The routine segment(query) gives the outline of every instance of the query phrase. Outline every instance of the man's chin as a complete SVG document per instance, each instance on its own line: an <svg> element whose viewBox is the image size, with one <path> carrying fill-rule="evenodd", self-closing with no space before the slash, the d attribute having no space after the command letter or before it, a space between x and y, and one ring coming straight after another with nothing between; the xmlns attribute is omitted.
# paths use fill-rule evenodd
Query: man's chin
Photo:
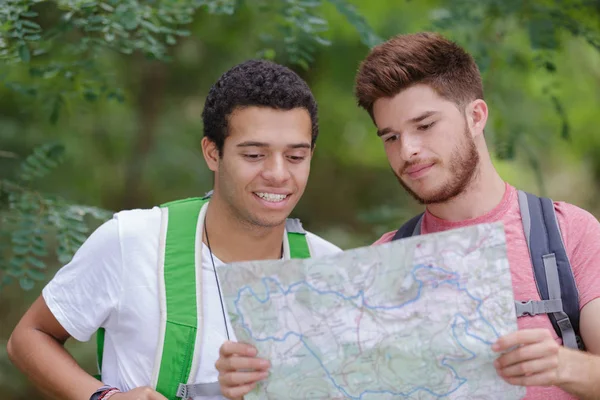
<svg viewBox="0 0 600 400"><path fill-rule="evenodd" d="M284 224L285 224L286 220L285 217L282 221L282 219L264 219L260 218L262 219L254 219L253 221L253 225L262 228L270 229L278 227Z"/></svg>
<svg viewBox="0 0 600 400"><path fill-rule="evenodd" d="M271 211L267 213L262 212L258 213L253 213L249 219L249 222L257 227L264 228L273 228L278 227L285 223L289 213L287 210L279 210L276 212Z"/></svg>
<svg viewBox="0 0 600 400"><path fill-rule="evenodd" d="M444 191L440 190L432 189L428 190L425 188L421 188L418 190L414 189L407 185L401 182L405 190L418 202L422 205L429 205L442 203L448 200L444 195Z"/></svg>

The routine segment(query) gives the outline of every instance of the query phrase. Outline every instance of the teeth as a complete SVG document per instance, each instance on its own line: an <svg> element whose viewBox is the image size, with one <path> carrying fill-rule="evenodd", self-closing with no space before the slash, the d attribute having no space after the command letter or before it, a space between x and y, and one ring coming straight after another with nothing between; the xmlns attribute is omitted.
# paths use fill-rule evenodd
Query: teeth
<svg viewBox="0 0 600 400"><path fill-rule="evenodd" d="M283 194L263 193L256 193L259 197L267 201L272 202L279 202L284 200L284 199L288 196Z"/></svg>

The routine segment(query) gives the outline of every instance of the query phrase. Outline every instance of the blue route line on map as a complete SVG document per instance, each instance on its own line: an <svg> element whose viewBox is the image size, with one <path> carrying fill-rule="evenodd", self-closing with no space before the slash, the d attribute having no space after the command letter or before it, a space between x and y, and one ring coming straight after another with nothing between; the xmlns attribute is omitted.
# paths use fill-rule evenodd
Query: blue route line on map
<svg viewBox="0 0 600 400"><path fill-rule="evenodd" d="M446 357L442 359L441 364L451 370L458 384L455 388L445 393L437 393L426 387L419 386L406 393L383 390L365 390L358 397L350 395L344 388L337 384L319 357L306 342L302 334L295 332L289 332L280 338L270 336L263 338L254 337L252 331L245 322L238 304L241 299L242 292L248 291L259 303L264 304L270 300L271 292L268 285L269 281L274 283L280 290L283 295L291 293L294 288L302 285L321 295L334 295L348 301L361 299L363 307L372 310L384 310L399 309L415 302L420 298L424 281L416 276L416 272L421 269L441 272L450 275L454 278L440 281L437 286L448 284L467 294L471 299L477 302L477 312L483 322L491 328L495 335L499 337L498 333L491 323L481 314L480 308L484 301L470 294L467 289L460 286L459 275L441 268L424 265L416 265L410 273L419 286L415 297L403 303L392 306L369 306L361 289L355 296L346 296L340 292L329 290L319 290L304 280L294 283L286 289L274 278L266 277L261 280L266 290L266 297L262 300L249 286L245 286L240 289L234 302L237 312L241 317L241 323L244 328L255 341L260 342L272 341L279 342L284 342L291 336L298 338L319 363L334 386L347 397L357 400L368 394L386 394L397 396L407 397L418 391L424 391L438 398L447 396L459 389L468 380L460 376L457 372L447 361L464 362L476 358L476 354L462 344L456 333L457 319L462 319L465 324L464 328L465 334L488 345L493 343L469 332L469 320L461 313L455 313L452 325L452 334L460 347L471 356L467 359L461 359Z"/></svg>

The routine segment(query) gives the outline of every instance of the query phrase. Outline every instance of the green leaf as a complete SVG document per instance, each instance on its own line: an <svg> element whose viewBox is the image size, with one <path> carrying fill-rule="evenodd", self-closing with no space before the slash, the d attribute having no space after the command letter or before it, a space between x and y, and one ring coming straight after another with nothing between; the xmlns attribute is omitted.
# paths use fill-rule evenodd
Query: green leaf
<svg viewBox="0 0 600 400"><path fill-rule="evenodd" d="M114 7L106 3L100 3L99 7L106 11L110 13L114 12Z"/></svg>
<svg viewBox="0 0 600 400"><path fill-rule="evenodd" d="M21 20L21 21L24 27L25 26L31 28L37 31L41 31L41 26L38 24L32 21L26 20Z"/></svg>
<svg viewBox="0 0 600 400"><path fill-rule="evenodd" d="M41 269L45 269L46 267L45 263L41 260L37 258L30 256L28 256L26 260L29 264L36 268Z"/></svg>
<svg viewBox="0 0 600 400"><path fill-rule="evenodd" d="M24 43L19 46L18 50L19 52L19 56L22 62L27 63L29 63L31 57L29 47Z"/></svg>
<svg viewBox="0 0 600 400"><path fill-rule="evenodd" d="M268 49L264 49L262 52L262 57L268 60L274 60L276 57L276 53L275 49L269 48Z"/></svg>
<svg viewBox="0 0 600 400"><path fill-rule="evenodd" d="M59 262L64 265L70 262L72 258L72 254L68 252L64 251L64 252L57 253Z"/></svg>
<svg viewBox="0 0 600 400"><path fill-rule="evenodd" d="M16 270L20 270L25 264L25 257L21 256L15 256L10 260L9 265L12 269Z"/></svg>
<svg viewBox="0 0 600 400"><path fill-rule="evenodd" d="M132 10L127 10L126 12L121 15L121 23L124 28L129 31L133 30L137 28L139 24L138 18L134 11Z"/></svg>
<svg viewBox="0 0 600 400"><path fill-rule="evenodd" d="M143 20L138 23L141 25L141 26L147 29L151 32L156 33L160 33L161 31L161 29L149 21Z"/></svg>
<svg viewBox="0 0 600 400"><path fill-rule="evenodd" d="M21 165L21 170L18 176L22 181L28 181L34 178L39 178L44 176L50 172L51 168L54 168L62 162L65 149L63 145L59 143L49 143L35 148L33 153L25 159ZM37 203L39 201L39 197L33 197ZM31 207L38 207L36 204L32 204Z"/></svg>
<svg viewBox="0 0 600 400"><path fill-rule="evenodd" d="M83 234L74 229L75 230L71 230L68 232L68 236L71 238L79 245L85 241L86 239L86 235Z"/></svg>
<svg viewBox="0 0 600 400"><path fill-rule="evenodd" d="M32 240L32 244L36 247L40 248L44 248L46 244L43 238L42 238L38 236L34 236Z"/></svg>
<svg viewBox="0 0 600 400"><path fill-rule="evenodd" d="M329 46L331 45L331 41L321 37L317 35L314 38L315 41L321 45L325 46Z"/></svg>
<svg viewBox="0 0 600 400"><path fill-rule="evenodd" d="M28 237L26 236L22 236L13 234L12 237L12 243L16 245L19 245L24 246L28 245L30 241Z"/></svg>
<svg viewBox="0 0 600 400"><path fill-rule="evenodd" d="M373 47L384 41L378 36L377 36L361 15L357 12L356 8L345 0L327 0L335 6L339 13L345 16L348 22L352 24L358 32L363 43L369 47Z"/></svg>
<svg viewBox="0 0 600 400"><path fill-rule="evenodd" d="M303 59L297 59L294 63L298 65L305 70L309 70L309 65L307 61Z"/></svg>
<svg viewBox="0 0 600 400"><path fill-rule="evenodd" d="M48 255L48 253L46 249L45 248L33 247L31 249L31 253L39 257L44 257Z"/></svg>
<svg viewBox="0 0 600 400"><path fill-rule="evenodd" d="M96 1L90 1L83 3L81 6L81 8L93 8L97 6L98 4L98 2Z"/></svg>
<svg viewBox="0 0 600 400"><path fill-rule="evenodd" d="M40 270L30 269L26 271L26 275L30 278L37 281L41 281L45 279L46 278L46 274Z"/></svg>
<svg viewBox="0 0 600 400"><path fill-rule="evenodd" d="M32 289L35 285L35 281L27 277L24 276L19 279L19 283L22 289L26 291L28 291Z"/></svg>
<svg viewBox="0 0 600 400"><path fill-rule="evenodd" d="M29 253L30 247L28 246L17 245L13 247L13 250L14 254L19 255L25 255Z"/></svg>

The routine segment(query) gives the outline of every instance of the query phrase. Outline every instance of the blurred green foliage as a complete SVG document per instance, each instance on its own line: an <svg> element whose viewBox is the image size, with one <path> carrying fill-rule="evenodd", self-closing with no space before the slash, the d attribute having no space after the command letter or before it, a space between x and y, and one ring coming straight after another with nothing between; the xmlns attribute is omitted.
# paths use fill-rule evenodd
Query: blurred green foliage
<svg viewBox="0 0 600 400"><path fill-rule="evenodd" d="M290 0L282 2L248 2L193 0L146 2L136 0L78 1L59 1L53 2L11 0L0 7L0 22L4 34L0 40L0 58L3 62L2 75L5 86L35 105L50 104L49 122L56 125L62 110L67 106L78 107L80 102L95 102L99 99L124 101L123 89L112 81L116 71L106 62L117 54L146 56L141 62L153 61L166 63L173 60L168 53L169 46L177 44L177 38L190 36L190 31L183 28L193 22L196 11L202 8L209 15L231 16L244 5L253 18L271 18L277 35L269 34L268 23L260 36L263 43L255 56L276 58L278 45L286 62L308 69L317 45L331 45L322 35L328 30L328 21L319 16L322 0ZM47 236L56 238L58 261L65 264L85 239L88 229L85 218L88 214L99 219L109 218L107 212L97 208L70 205L65 199L35 191L30 183L45 176L57 166L64 152L64 145L39 146L22 164L14 179L0 179L0 191L4 196L0 211L3 258L0 262L0 289L16 279L24 290L33 288L36 280L45 280ZM366 44L374 45L380 41L353 6L344 0L330 0L336 8L354 26Z"/></svg>
<svg viewBox="0 0 600 400"><path fill-rule="evenodd" d="M294 213L309 229L346 248L371 244L381 233L395 228L420 209L397 185L368 115L357 108L352 92L354 73L371 46L395 34L429 30L442 32L472 52L481 68L490 115L486 134L498 170L507 181L521 188L577 204L600 216L600 133L595 128L600 122L600 0L533 1L499 0L399 0L363 2L347 0L222 0L26 1L6 0L0 6L0 279L5 285L0 291L0 399L23 399L39 396L7 360L3 346L17 321L57 269L66 262L92 229L111 216L109 210L151 207L167 200L204 194L212 184L199 147L202 134L201 115L204 99L212 83L228 68L248 58L265 57L290 66L309 82L319 103L321 129L307 191ZM78 360L94 373L94 344L68 343Z"/></svg>

